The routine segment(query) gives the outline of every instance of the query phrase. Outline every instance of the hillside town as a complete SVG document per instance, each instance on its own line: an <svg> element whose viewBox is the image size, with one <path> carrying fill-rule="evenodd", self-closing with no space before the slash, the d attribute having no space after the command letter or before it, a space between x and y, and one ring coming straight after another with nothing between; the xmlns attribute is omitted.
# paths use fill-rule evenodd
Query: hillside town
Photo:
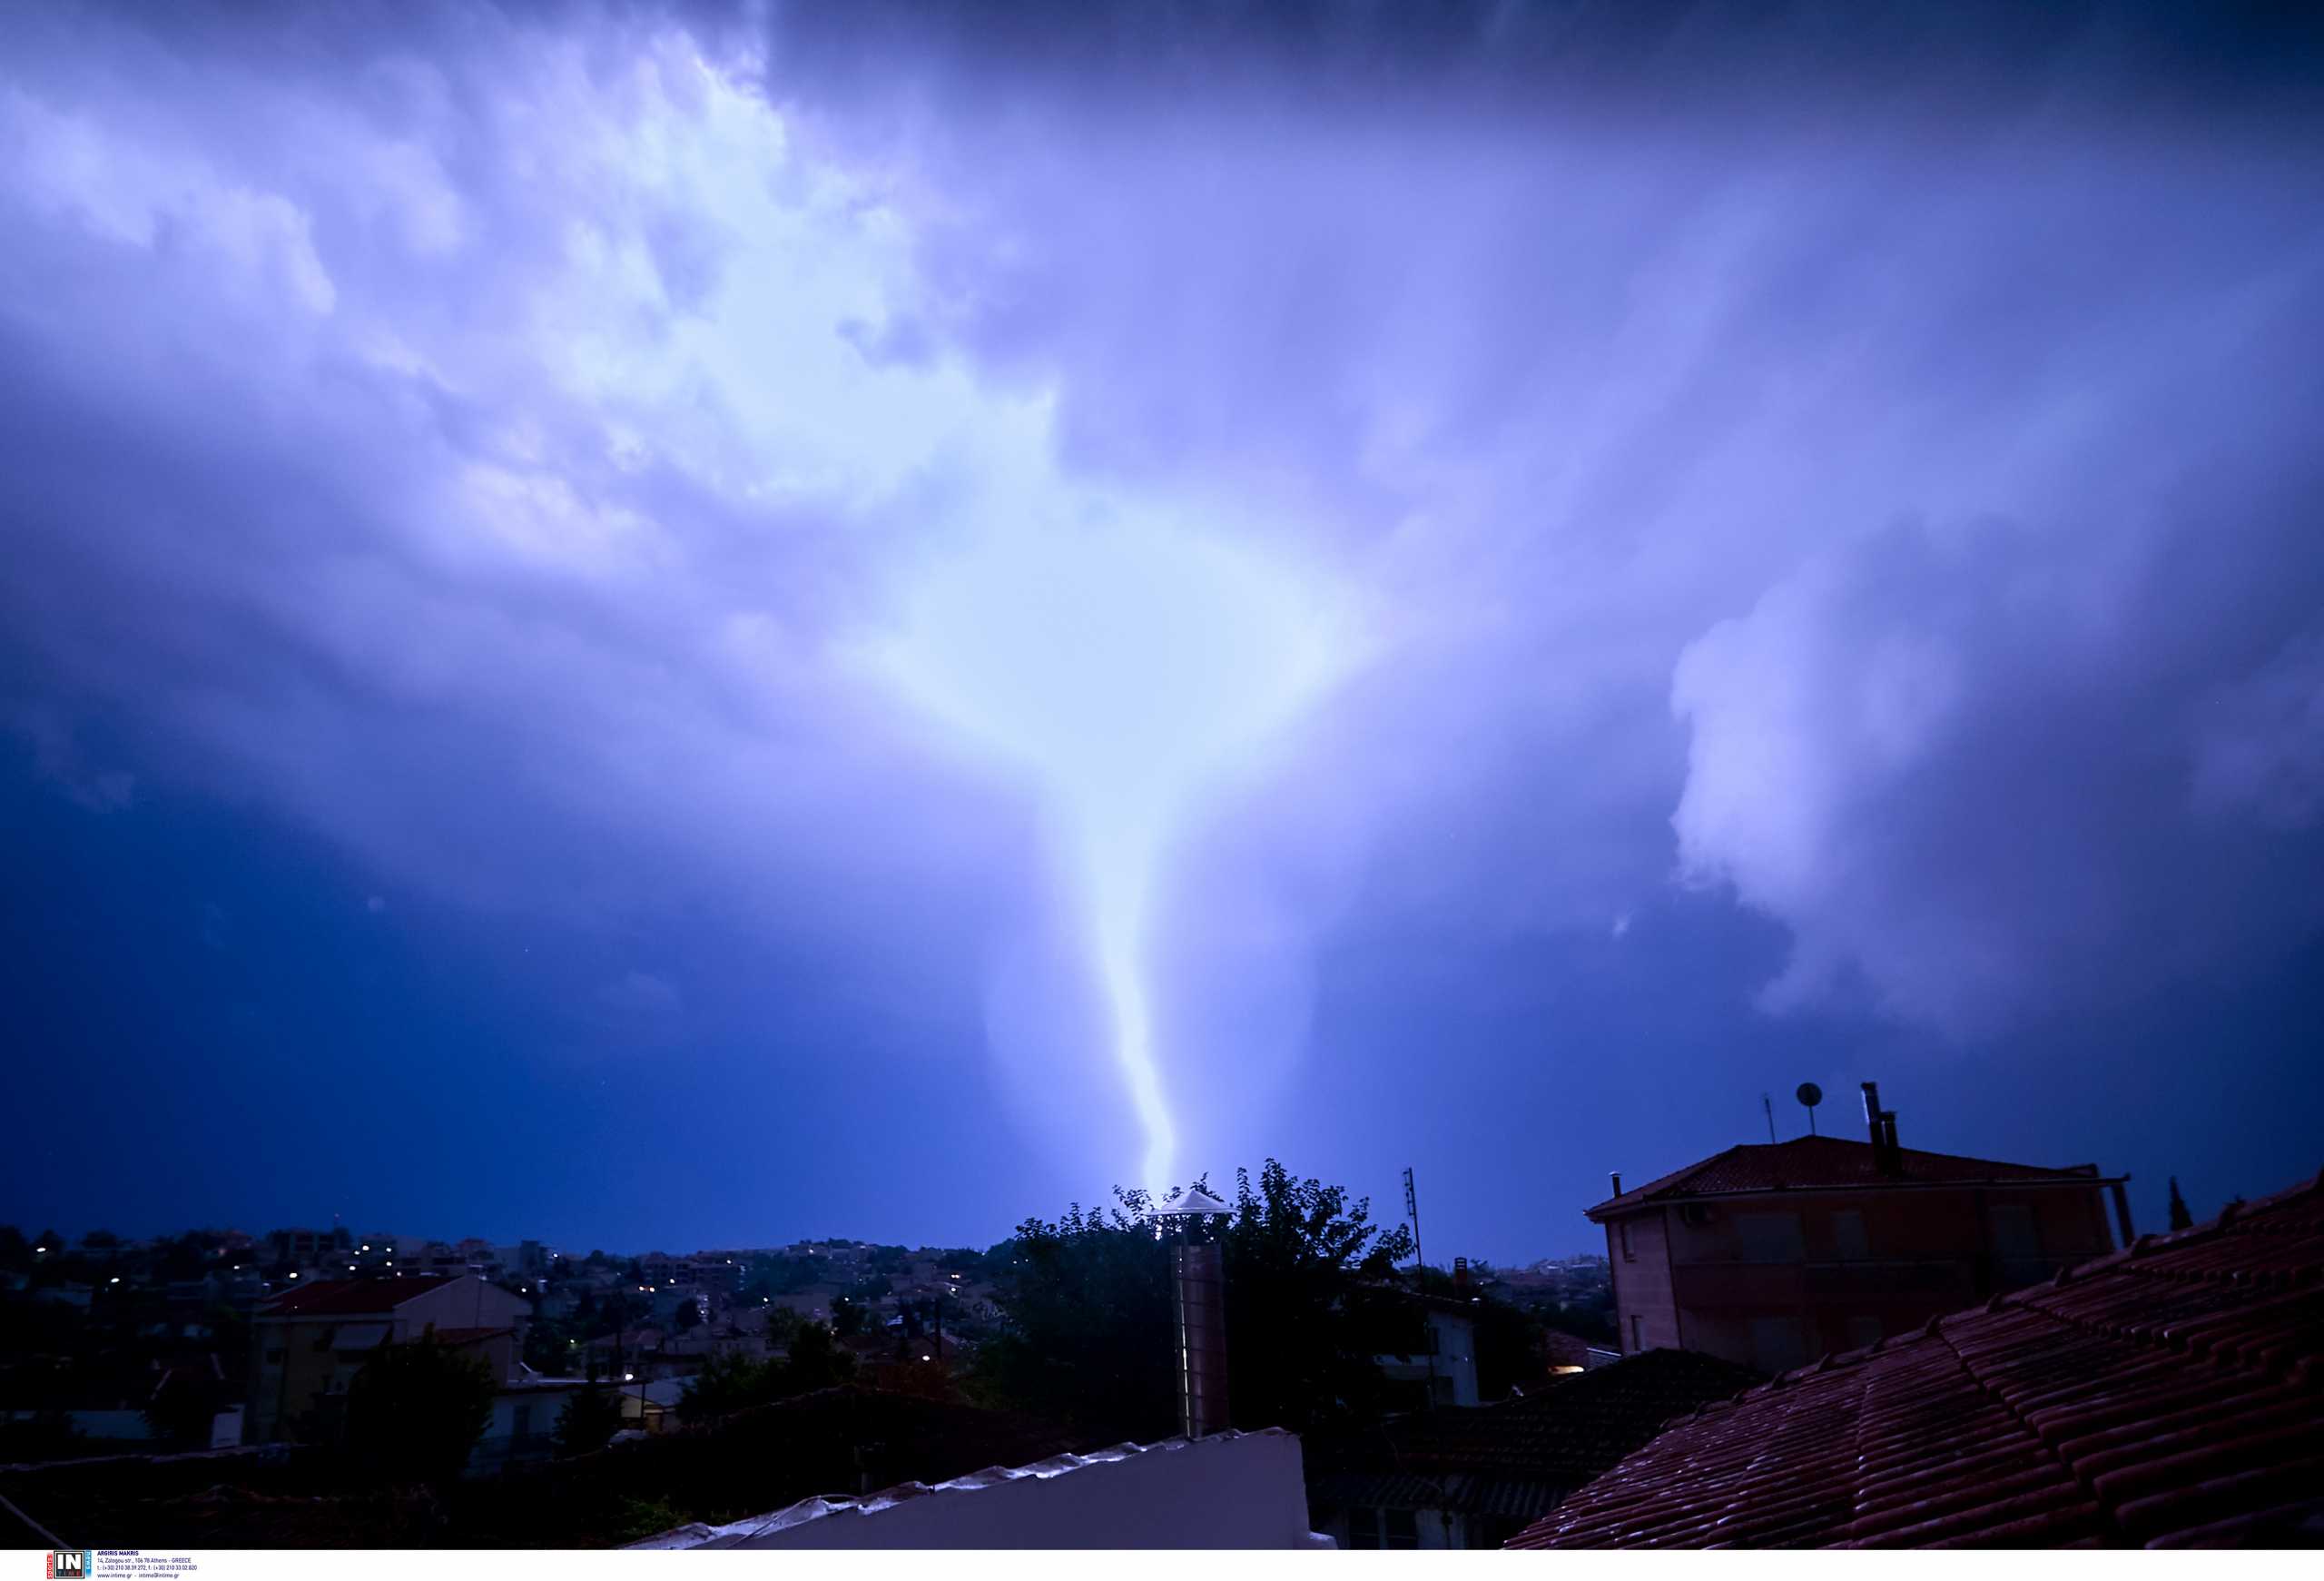
<svg viewBox="0 0 2324 1581"><path fill-rule="evenodd" d="M1865 1140L1816 1135L1736 1146L1577 1207L1608 1250L1511 1270L1419 1265L1404 1229L1371 1224L1366 1205L1272 1164L1226 1201L1198 1185L1160 1203L1126 1193L1118 1212L1029 1223L986 1251L832 1240L635 1255L320 1228L194 1231L143 1241L0 1230L0 1497L29 1541L101 1526L112 1540L222 1546L1108 1546L1136 1535L1112 1510L1216 1484L1205 1513L1152 1542L1400 1549L1696 1541L1738 1519L1760 1540L2200 1542L2324 1537L2310 1471L2319 1459L2324 1181L2195 1223L2172 1182L2172 1224L2142 1233L2118 1176L2093 1165L2009 1162L1909 1146L1867 1082ZM1745 1450L1782 1499L1743 1499L1729 1468ZM1876 1424L1898 1458L1831 1458ZM955 1495L895 1515L899 1487Z"/></svg>

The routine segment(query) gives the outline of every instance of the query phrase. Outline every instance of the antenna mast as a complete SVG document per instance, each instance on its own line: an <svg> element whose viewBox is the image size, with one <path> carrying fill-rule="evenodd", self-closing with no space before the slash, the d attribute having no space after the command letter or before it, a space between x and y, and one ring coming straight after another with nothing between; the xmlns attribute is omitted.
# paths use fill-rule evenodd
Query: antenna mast
<svg viewBox="0 0 2324 1581"><path fill-rule="evenodd" d="M1425 1330L1427 1368L1429 1376L1427 1408L1433 1411L1436 1403L1436 1330L1427 1319L1425 1280L1426 1267L1421 1247L1420 1223L1413 1170L1408 1165L1403 1171L1405 1203L1413 1227L1415 1260L1415 1288L1423 1299L1422 1319Z"/></svg>

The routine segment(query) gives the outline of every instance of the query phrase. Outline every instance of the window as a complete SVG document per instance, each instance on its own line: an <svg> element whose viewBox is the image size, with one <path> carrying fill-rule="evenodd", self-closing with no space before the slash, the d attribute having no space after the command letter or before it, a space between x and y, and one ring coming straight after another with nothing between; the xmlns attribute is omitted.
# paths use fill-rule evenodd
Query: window
<svg viewBox="0 0 2324 1581"><path fill-rule="evenodd" d="M1632 1246L1630 1223L1626 1220L1618 1224L1620 1250L1624 1260L1635 1260L1635 1253Z"/></svg>
<svg viewBox="0 0 2324 1581"><path fill-rule="evenodd" d="M1642 1317L1635 1314L1630 1317L1631 1340L1631 1351L1636 1353L1644 1349L1642 1329Z"/></svg>
<svg viewBox="0 0 2324 1581"><path fill-rule="evenodd" d="M2002 1289L2012 1289L2036 1282L2047 1275L2051 1266L2043 1257L2038 1226L2033 1207L2023 1204L1996 1204L1988 1210L1995 1281Z"/></svg>
<svg viewBox="0 0 2324 1581"><path fill-rule="evenodd" d="M1805 1261L1805 1246L1800 1215L1795 1211L1741 1213L1735 1216L1738 1256L1742 1261L1757 1263L1797 1263Z"/></svg>
<svg viewBox="0 0 2324 1581"><path fill-rule="evenodd" d="M2041 1247L2033 1209L2022 1204L2002 1204L1992 1207L1990 1214L1995 1255L2004 1261L2036 1261L2041 1257Z"/></svg>
<svg viewBox="0 0 2324 1581"><path fill-rule="evenodd" d="M1843 1209L1833 1215L1833 1230L1838 1258L1845 1261L1865 1260L1869 1256L1863 1213L1857 1210Z"/></svg>
<svg viewBox="0 0 2324 1581"><path fill-rule="evenodd" d="M1755 1365L1764 1372L1774 1374L1785 1372L1801 1365L1806 1359L1800 1326L1797 1319L1787 1317L1753 1319L1750 1327Z"/></svg>

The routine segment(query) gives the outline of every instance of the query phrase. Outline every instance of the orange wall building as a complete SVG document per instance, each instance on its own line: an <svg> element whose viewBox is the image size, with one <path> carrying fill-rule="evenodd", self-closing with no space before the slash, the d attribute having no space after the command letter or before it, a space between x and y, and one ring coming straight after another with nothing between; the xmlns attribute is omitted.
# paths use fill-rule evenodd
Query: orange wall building
<svg viewBox="0 0 2324 1581"><path fill-rule="evenodd" d="M1630 1353L1665 1346L1711 1354L1773 1373L1914 1329L1931 1318L2052 1277L2059 1269L2114 1250L2108 1192L2127 1245L2131 1234L2122 1177L2102 1177L2094 1164L2049 1169L1904 1149L1895 1142L1895 1116L1879 1109L1876 1087L1866 1084L1871 1141L1810 1136L1777 1144L1739 1146L1627 1191L1586 1210L1606 1230L1623 1349Z"/></svg>

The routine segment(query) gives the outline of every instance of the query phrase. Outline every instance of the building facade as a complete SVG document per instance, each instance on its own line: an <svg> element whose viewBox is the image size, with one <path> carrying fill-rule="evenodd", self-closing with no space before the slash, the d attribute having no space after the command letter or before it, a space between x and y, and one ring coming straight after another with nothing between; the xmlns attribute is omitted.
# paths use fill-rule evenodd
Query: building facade
<svg viewBox="0 0 2324 1581"><path fill-rule="evenodd" d="M263 1444L327 1435L334 1430L353 1376L380 1345L412 1341L432 1328L441 1340L480 1356L497 1382L517 1377L529 1303L480 1278L415 1276L325 1280L282 1295L253 1316L248 1441Z"/></svg>
<svg viewBox="0 0 2324 1581"><path fill-rule="evenodd" d="M1894 1116L1879 1110L1876 1088L1867 1091L1871 1141L1810 1136L1777 1144L1739 1146L1638 1188L1617 1194L1586 1211L1606 1231L1622 1347L1630 1354L1663 1346L1699 1351L1774 1373L1909 1331L1935 1317L2051 1278L2061 1269L2114 1250L2109 1193L2126 1244L2130 1235L2122 1177L2102 1177L2094 1164L2053 1170L1904 1149L1895 1142Z"/></svg>

